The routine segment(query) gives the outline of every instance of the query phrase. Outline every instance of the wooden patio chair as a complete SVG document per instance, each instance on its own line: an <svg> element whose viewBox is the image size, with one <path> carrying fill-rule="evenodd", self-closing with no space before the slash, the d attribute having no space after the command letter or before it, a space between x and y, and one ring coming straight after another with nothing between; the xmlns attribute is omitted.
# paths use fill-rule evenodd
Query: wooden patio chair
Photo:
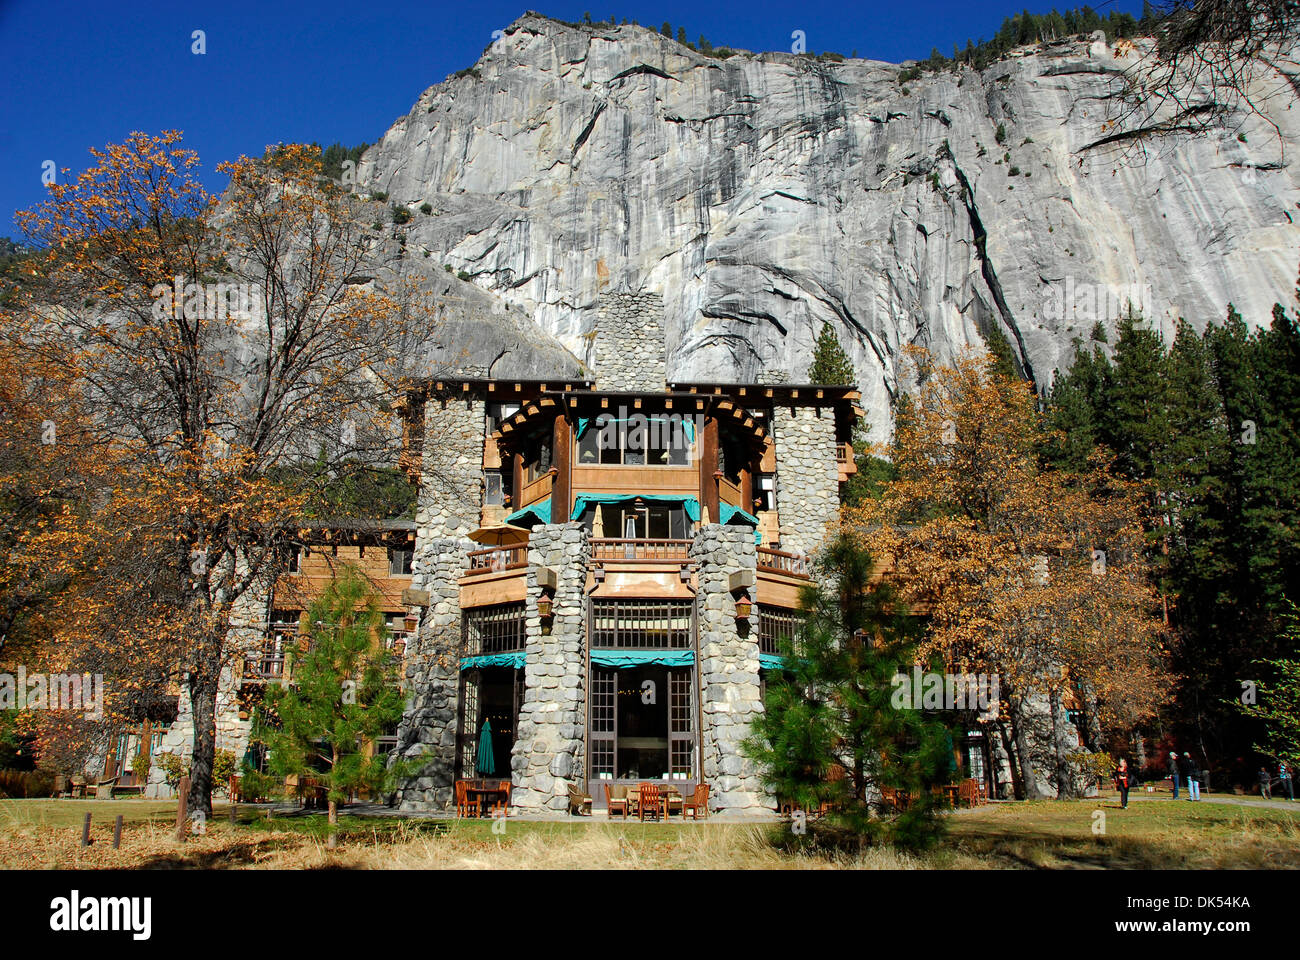
<svg viewBox="0 0 1300 960"><path fill-rule="evenodd" d="M692 818L698 820L702 814L705 819L708 815L708 797L710 788L707 783L699 783L690 799L684 800L682 807L682 815L684 820L687 812L691 812Z"/></svg>
<svg viewBox="0 0 1300 960"><path fill-rule="evenodd" d="M680 815L684 814L683 813L684 798L678 790L670 788L661 789L661 801L666 821L674 810Z"/></svg>
<svg viewBox="0 0 1300 960"><path fill-rule="evenodd" d="M627 819L629 805L628 794L628 789L625 785L613 786L606 784L604 788L608 814L612 818L616 811L621 812L623 819Z"/></svg>
<svg viewBox="0 0 1300 960"><path fill-rule="evenodd" d="M648 815L654 819L661 819L660 794L658 785L644 782L640 784L638 795L638 816L643 823Z"/></svg>
<svg viewBox="0 0 1300 960"><path fill-rule="evenodd" d="M497 785L497 795L495 800L492 805L493 815L499 810L503 817L508 817L508 811L512 786L512 781L508 780L502 780Z"/></svg>
<svg viewBox="0 0 1300 960"><path fill-rule="evenodd" d="M958 786L958 805L969 807L973 807L979 805L979 789L977 781L970 779L964 779Z"/></svg>
<svg viewBox="0 0 1300 960"><path fill-rule="evenodd" d="M113 791L119 780L118 776L107 779L98 781L95 785L95 799L113 799Z"/></svg>
<svg viewBox="0 0 1300 960"><path fill-rule="evenodd" d="M579 816L591 814L592 798L576 784L570 783L568 787L568 813Z"/></svg>
<svg viewBox="0 0 1300 960"><path fill-rule="evenodd" d="M468 792L469 783L465 780L456 780L455 785L455 795L457 816L469 817L471 808L475 817L479 816L479 799L477 795L471 798Z"/></svg>

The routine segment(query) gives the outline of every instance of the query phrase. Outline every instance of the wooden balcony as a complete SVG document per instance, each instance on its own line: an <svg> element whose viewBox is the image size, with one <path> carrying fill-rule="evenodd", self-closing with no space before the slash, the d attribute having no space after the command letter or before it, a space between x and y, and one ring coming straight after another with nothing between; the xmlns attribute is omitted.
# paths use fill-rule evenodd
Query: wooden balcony
<svg viewBox="0 0 1300 960"><path fill-rule="evenodd" d="M740 486L728 480L724 477L718 477L717 481L719 502L746 510L753 506L744 503Z"/></svg>
<svg viewBox="0 0 1300 960"><path fill-rule="evenodd" d="M806 557L769 548L758 547L757 565L759 569L803 579L811 579L811 571L810 562Z"/></svg>
<svg viewBox="0 0 1300 960"><path fill-rule="evenodd" d="M245 679L262 680L278 680L284 676L285 668L285 656L281 653L275 654L270 647L261 652L256 652L246 655L244 662L243 674Z"/></svg>
<svg viewBox="0 0 1300 960"><path fill-rule="evenodd" d="M526 507L545 499L551 495L555 479L555 473L547 473L524 485L519 498L519 508Z"/></svg>
<svg viewBox="0 0 1300 960"><path fill-rule="evenodd" d="M840 482L846 481L849 477L857 472L856 459L856 454L851 443L839 443L836 448L836 455L838 478Z"/></svg>
<svg viewBox="0 0 1300 960"><path fill-rule="evenodd" d="M469 563L468 576L498 572L527 566L527 544L512 544L472 551L468 553Z"/></svg>
<svg viewBox="0 0 1300 960"><path fill-rule="evenodd" d="M692 541L684 539L629 539L595 538L590 541L592 559L599 561L621 560L636 561L658 561L680 563L688 559Z"/></svg>

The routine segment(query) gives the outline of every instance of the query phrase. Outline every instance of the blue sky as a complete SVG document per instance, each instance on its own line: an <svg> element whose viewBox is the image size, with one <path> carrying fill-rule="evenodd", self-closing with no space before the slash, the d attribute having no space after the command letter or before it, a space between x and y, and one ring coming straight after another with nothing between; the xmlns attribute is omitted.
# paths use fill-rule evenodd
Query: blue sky
<svg viewBox="0 0 1300 960"><path fill-rule="evenodd" d="M12 213L43 199L42 165L48 160L77 172L88 164L87 147L120 141L132 130L183 129L186 145L200 153L209 189L220 189L222 179L211 170L219 162L283 141L374 142L427 88L477 60L493 34L531 7L563 20L626 18L657 27L665 20L685 28L692 43L703 33L712 43L754 50L789 50L792 30L805 30L809 52L829 50L889 61L926 57L933 46L950 55L954 44L993 36L1004 17L1026 6L1025 0L910 0L906 3L744 0L705 4L666 0L547 2L543 0L480 0L474 3L325 1L301 4L232 0L217 2L0 0L0 236L17 234ZM1091 4L1105 15L1113 8L1140 14L1141 0L1113 0ZM205 32L206 54L191 53L194 30ZM1052 8L1028 4L1035 13ZM1082 5L1065 0L1058 8Z"/></svg>

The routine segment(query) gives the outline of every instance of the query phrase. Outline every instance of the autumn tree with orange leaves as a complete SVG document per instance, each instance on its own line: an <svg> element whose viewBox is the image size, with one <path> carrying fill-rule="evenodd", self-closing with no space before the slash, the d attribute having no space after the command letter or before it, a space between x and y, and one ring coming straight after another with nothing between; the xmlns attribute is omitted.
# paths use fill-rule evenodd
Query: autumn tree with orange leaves
<svg viewBox="0 0 1300 960"><path fill-rule="evenodd" d="M940 655L955 671L998 675L1003 709L992 730L1006 751L1017 796L1072 796L1079 787L1079 738L1066 716L1067 706L1081 711L1086 745L1101 748L1106 734L1127 730L1154 711L1168 685L1163 660L1157 600L1142 552L1142 494L1099 461L1080 476L1043 467L1038 453L1048 436L1029 385L995 374L986 358L966 354L950 366L936 365L925 351L915 348L909 355L918 388L899 402L891 456L899 474L878 499L844 512L843 525L876 556L889 557L890 572L907 604L929 620L920 656Z"/></svg>
<svg viewBox="0 0 1300 960"><path fill-rule="evenodd" d="M217 689L221 672L240 652L231 625L232 612L275 579L284 564L283 536L319 499L342 465L387 448L394 429L387 410L407 387L400 371L406 324L422 314L407 292L381 288L363 271L372 242L359 218L360 203L322 177L315 149L289 145L218 167L231 181L220 200L209 195L195 178L199 161L173 131L94 149L95 165L69 183L51 185L49 200L17 218L37 253L22 309L5 315L5 344L27 362L66 370L76 399L76 430L66 430L72 411L55 391L35 402L32 417L55 422L61 454L91 468L79 495L15 548L23 561L62 577L55 633L71 657L112 650L120 684L155 684L162 668L177 678L193 709L194 733L190 811L210 817Z"/></svg>

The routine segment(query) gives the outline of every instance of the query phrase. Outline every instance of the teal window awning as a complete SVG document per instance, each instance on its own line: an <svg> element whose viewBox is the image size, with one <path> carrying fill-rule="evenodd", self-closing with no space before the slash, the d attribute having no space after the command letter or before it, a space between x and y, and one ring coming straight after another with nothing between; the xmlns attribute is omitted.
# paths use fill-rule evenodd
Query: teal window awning
<svg viewBox="0 0 1300 960"><path fill-rule="evenodd" d="M517 669L523 669L526 663L526 654L523 650L514 652L464 657L460 659L460 669L475 669L487 667L505 667Z"/></svg>
<svg viewBox="0 0 1300 960"><path fill-rule="evenodd" d="M760 653L759 658L759 665L761 670L784 670L786 667L786 658L781 655Z"/></svg>
<svg viewBox="0 0 1300 960"><path fill-rule="evenodd" d="M723 503L719 503L719 522L723 524L734 522L732 521L747 523L755 528L754 534L756 546L762 543L762 535L758 528L759 521L755 516L738 507Z"/></svg>
<svg viewBox="0 0 1300 960"><path fill-rule="evenodd" d="M588 508L595 505L625 503L640 500L650 503L680 504L691 521L698 522L700 518L700 505L697 498L688 496L578 493L575 499L571 516L576 519L581 517Z"/></svg>
<svg viewBox="0 0 1300 960"><path fill-rule="evenodd" d="M693 666L695 662L694 650L632 650L602 649L591 651L590 657L592 665L610 668L631 668L644 665L657 665L673 667L684 667Z"/></svg>
<svg viewBox="0 0 1300 960"><path fill-rule="evenodd" d="M511 513L504 522L512 524L531 515L540 523L547 524L551 523L551 502L550 497Z"/></svg>

